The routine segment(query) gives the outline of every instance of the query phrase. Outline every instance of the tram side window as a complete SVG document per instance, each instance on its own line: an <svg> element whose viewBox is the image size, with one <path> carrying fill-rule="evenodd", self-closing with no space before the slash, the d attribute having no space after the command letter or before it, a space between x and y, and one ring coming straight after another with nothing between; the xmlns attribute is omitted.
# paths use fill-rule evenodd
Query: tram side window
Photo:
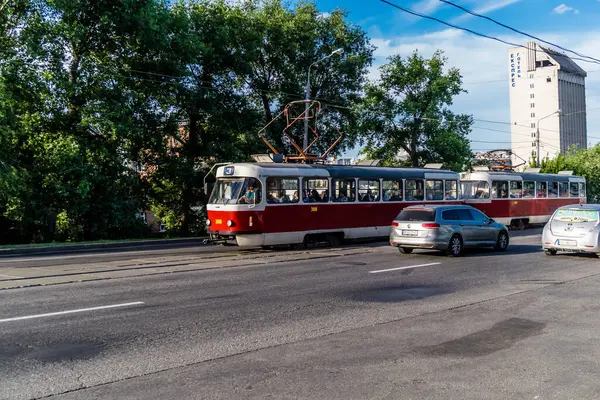
<svg viewBox="0 0 600 400"><path fill-rule="evenodd" d="M523 198L535 198L536 190L535 182L531 181L526 181L524 182L523 183Z"/></svg>
<svg viewBox="0 0 600 400"><path fill-rule="evenodd" d="M560 182L559 185L559 197L569 197L569 186L568 182Z"/></svg>
<svg viewBox="0 0 600 400"><path fill-rule="evenodd" d="M513 198L521 198L522 196L522 182L518 181L511 181L510 184L510 197Z"/></svg>
<svg viewBox="0 0 600 400"><path fill-rule="evenodd" d="M559 190L559 186L558 182L549 182L548 187L548 197L550 198L554 198L558 197Z"/></svg>
<svg viewBox="0 0 600 400"><path fill-rule="evenodd" d="M355 202L355 179L343 179L341 180L332 180L332 192L334 202Z"/></svg>
<svg viewBox="0 0 600 400"><path fill-rule="evenodd" d="M359 194L359 201L364 202L370 202L379 201L379 180L358 180Z"/></svg>
<svg viewBox="0 0 600 400"><path fill-rule="evenodd" d="M406 195L405 197L407 201L420 201L424 200L424 182L421 180L406 180Z"/></svg>
<svg viewBox="0 0 600 400"><path fill-rule="evenodd" d="M499 198L501 199L508 198L508 181L493 181L492 184L492 197L495 198Z"/></svg>
<svg viewBox="0 0 600 400"><path fill-rule="evenodd" d="M403 183L402 181L396 181L384 180L382 184L383 197L383 201L402 201Z"/></svg>
<svg viewBox="0 0 600 400"><path fill-rule="evenodd" d="M329 201L329 184L327 179L313 179L309 178L303 180L304 185L303 186L304 190L303 193L303 201L306 203L324 203Z"/></svg>
<svg viewBox="0 0 600 400"><path fill-rule="evenodd" d="M462 194L463 198L468 199L489 199L490 193L490 189L488 181L461 181L462 190Z"/></svg>
<svg viewBox="0 0 600 400"><path fill-rule="evenodd" d="M580 197L586 197L586 184L582 182L583 183L579 183L579 191Z"/></svg>
<svg viewBox="0 0 600 400"><path fill-rule="evenodd" d="M579 186L577 182L573 183L571 183L569 184L570 190L570 197L579 197Z"/></svg>
<svg viewBox="0 0 600 400"><path fill-rule="evenodd" d="M443 200L444 191L443 184L443 180L426 180L426 200L431 201Z"/></svg>
<svg viewBox="0 0 600 400"><path fill-rule="evenodd" d="M297 178L289 178L269 177L267 180L267 203L271 204L286 203L297 203L299 200L299 195L298 191L299 187Z"/></svg>
<svg viewBox="0 0 600 400"><path fill-rule="evenodd" d="M536 182L536 194L538 198L546 198L547 196L547 182Z"/></svg>
<svg viewBox="0 0 600 400"><path fill-rule="evenodd" d="M448 200L454 200L458 199L458 185L457 181L453 180L446 180L445 183L445 199Z"/></svg>

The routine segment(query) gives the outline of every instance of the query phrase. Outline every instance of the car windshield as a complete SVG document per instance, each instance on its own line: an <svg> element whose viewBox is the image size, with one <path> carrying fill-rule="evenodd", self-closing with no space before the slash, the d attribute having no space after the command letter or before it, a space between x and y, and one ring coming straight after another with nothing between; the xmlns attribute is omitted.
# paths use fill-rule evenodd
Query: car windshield
<svg viewBox="0 0 600 400"><path fill-rule="evenodd" d="M396 221L435 221L435 210L419 209L405 209L397 216Z"/></svg>
<svg viewBox="0 0 600 400"><path fill-rule="evenodd" d="M253 178L219 178L216 183L209 199L209 204L255 204L260 203L261 185L257 179Z"/></svg>
<svg viewBox="0 0 600 400"><path fill-rule="evenodd" d="M592 210L570 209L558 209L554 218L556 220L562 222L593 222L595 223L599 221L599 215L598 211Z"/></svg>

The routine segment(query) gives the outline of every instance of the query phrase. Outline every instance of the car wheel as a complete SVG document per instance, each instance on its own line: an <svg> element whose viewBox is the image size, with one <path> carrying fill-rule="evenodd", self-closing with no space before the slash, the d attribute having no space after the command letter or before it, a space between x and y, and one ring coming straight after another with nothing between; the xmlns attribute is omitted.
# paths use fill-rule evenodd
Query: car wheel
<svg viewBox="0 0 600 400"><path fill-rule="evenodd" d="M461 255L463 247L463 245L461 237L457 235L455 235L451 237L448 248L446 251L447 256L457 257Z"/></svg>
<svg viewBox="0 0 600 400"><path fill-rule="evenodd" d="M412 248L401 247L397 248L399 249L400 253L405 254L410 254L414 251L413 250Z"/></svg>
<svg viewBox="0 0 600 400"><path fill-rule="evenodd" d="M498 236L497 242L495 246L495 250L498 251L504 251L507 249L509 242L509 238L508 234L504 231L501 231Z"/></svg>
<svg viewBox="0 0 600 400"><path fill-rule="evenodd" d="M552 249L546 249L548 250L544 250L545 254L549 256L555 256L557 253L557 251Z"/></svg>

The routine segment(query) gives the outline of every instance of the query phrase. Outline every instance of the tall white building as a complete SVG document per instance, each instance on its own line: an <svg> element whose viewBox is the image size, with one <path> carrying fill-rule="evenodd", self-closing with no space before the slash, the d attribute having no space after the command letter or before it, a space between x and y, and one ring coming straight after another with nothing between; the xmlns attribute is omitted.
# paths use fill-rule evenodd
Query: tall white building
<svg viewBox="0 0 600 400"><path fill-rule="evenodd" d="M566 55L531 42L525 48L519 47L509 49L509 78L512 151L515 156L514 166L537 157L538 140L537 133L539 132L540 159L547 157L552 158L559 154L564 154L573 145L583 148L587 148L587 137L585 83L586 72Z"/></svg>

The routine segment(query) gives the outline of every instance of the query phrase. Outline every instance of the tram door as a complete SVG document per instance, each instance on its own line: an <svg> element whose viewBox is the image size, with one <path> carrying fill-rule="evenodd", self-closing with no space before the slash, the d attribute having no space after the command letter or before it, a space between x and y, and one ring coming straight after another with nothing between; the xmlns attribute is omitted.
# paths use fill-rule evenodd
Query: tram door
<svg viewBox="0 0 600 400"><path fill-rule="evenodd" d="M335 216L330 214L331 209L327 205L330 201L331 196L328 178L312 178L308 177L303 179L303 202L305 203L302 214L302 224L305 228L302 230L312 231L316 230L331 229L332 226L335 226Z"/></svg>

